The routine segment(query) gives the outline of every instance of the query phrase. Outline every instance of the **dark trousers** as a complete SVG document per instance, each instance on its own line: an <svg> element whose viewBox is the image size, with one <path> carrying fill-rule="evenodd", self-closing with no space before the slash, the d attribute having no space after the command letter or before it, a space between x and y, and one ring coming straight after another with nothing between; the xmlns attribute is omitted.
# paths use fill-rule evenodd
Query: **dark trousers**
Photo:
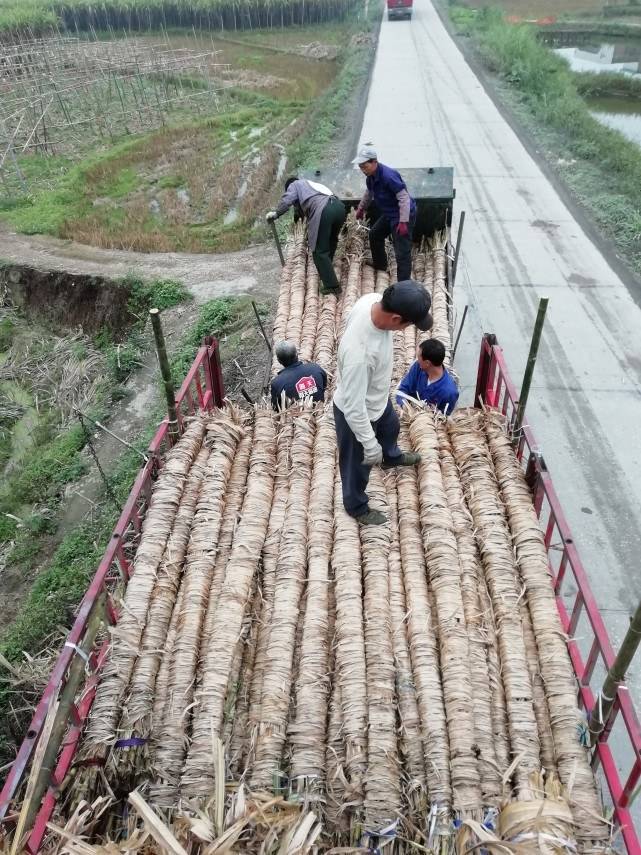
<svg viewBox="0 0 641 855"><path fill-rule="evenodd" d="M369 237L374 269L387 271L387 258L385 248L385 240L391 233L395 252L397 267L397 280L400 282L411 278L411 262L413 229L415 224L415 216L411 217L408 223L408 237L399 236L387 217L381 216L375 221L370 230Z"/></svg>
<svg viewBox="0 0 641 855"><path fill-rule="evenodd" d="M331 197L322 212L320 220L317 240L315 249L313 253L313 259L321 280L325 288L338 289L340 285L334 270L333 261L337 246L339 235L346 218L346 208L339 199Z"/></svg>
<svg viewBox="0 0 641 855"><path fill-rule="evenodd" d="M368 497L365 492L368 483L371 467L364 465L363 460L364 453L362 444L356 439L341 410L334 405L334 411L344 508L352 516L357 516L368 511ZM381 417L372 424L376 437L382 448L384 460L390 460L402 455L397 443L400 427L399 420L390 400Z"/></svg>

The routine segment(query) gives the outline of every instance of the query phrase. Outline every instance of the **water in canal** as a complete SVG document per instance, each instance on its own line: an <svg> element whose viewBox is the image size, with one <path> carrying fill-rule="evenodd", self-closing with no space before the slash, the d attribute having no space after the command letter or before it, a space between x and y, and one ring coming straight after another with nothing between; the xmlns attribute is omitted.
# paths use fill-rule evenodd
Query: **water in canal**
<svg viewBox="0 0 641 855"><path fill-rule="evenodd" d="M641 77L641 40L619 39L604 43L586 44L558 49L555 52L566 59L573 71L599 73L603 72L616 73ZM620 132L627 138L641 146L641 99L632 97L604 94L586 97L586 102L593 116L601 123Z"/></svg>

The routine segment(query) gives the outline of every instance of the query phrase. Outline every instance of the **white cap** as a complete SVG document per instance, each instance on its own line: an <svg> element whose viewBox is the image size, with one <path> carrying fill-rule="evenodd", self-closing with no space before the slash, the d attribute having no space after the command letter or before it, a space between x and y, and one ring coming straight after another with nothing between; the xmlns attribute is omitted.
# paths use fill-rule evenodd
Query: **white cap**
<svg viewBox="0 0 641 855"><path fill-rule="evenodd" d="M357 156L352 161L353 164L357 164L359 165L370 160L376 160L378 159L376 150L369 144L360 145Z"/></svg>

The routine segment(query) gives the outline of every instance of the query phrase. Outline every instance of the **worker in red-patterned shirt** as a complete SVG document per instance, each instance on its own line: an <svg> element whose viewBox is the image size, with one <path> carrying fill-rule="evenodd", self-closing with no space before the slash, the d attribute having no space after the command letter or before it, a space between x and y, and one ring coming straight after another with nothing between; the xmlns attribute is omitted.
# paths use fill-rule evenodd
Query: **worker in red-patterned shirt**
<svg viewBox="0 0 641 855"><path fill-rule="evenodd" d="M301 400L323 401L327 384L327 375L323 368L313 362L304 362L299 359L296 346L292 342L282 341L277 344L275 349L276 357L283 367L271 382L271 397L272 407L276 410L284 409L293 402Z"/></svg>

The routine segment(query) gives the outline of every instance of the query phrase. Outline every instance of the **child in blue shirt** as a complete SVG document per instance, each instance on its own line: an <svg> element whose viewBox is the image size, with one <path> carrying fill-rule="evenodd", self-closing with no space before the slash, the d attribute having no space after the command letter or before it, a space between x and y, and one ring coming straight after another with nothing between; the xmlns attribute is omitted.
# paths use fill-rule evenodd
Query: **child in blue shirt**
<svg viewBox="0 0 641 855"><path fill-rule="evenodd" d="M442 342L436 339L427 339L420 344L417 350L417 361L413 363L399 385L398 391L432 405L448 416L453 412L459 397L459 392L455 382L443 364L445 356L445 348ZM400 395L396 397L397 402L401 407L406 400Z"/></svg>

